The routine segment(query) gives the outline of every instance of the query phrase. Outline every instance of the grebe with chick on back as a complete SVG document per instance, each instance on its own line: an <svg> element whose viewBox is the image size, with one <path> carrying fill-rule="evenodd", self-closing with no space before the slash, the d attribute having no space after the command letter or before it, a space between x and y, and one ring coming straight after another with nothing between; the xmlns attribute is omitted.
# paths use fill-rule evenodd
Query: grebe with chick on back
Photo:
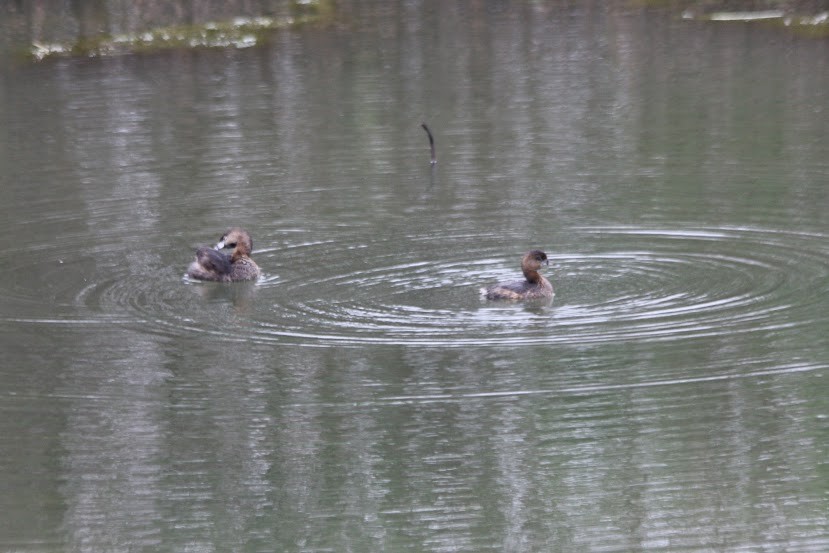
<svg viewBox="0 0 829 553"><path fill-rule="evenodd" d="M248 232L238 227L233 227L222 236L215 248L205 247L199 248L196 253L196 258L190 265L187 272L187 276L199 280L219 282L228 282L249 281L258 279L260 275L260 269L250 256L253 248L252 240ZM230 255L220 251L224 249L232 249Z"/></svg>

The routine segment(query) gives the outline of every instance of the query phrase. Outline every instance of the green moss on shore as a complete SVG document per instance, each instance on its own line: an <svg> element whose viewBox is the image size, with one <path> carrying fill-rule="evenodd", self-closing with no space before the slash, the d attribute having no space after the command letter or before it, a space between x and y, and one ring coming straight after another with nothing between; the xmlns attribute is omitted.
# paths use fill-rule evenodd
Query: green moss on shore
<svg viewBox="0 0 829 553"><path fill-rule="evenodd" d="M630 0L631 5L672 10L684 19L716 23L747 24L759 24L783 28L799 36L814 38L822 38L829 37L829 11L814 13L808 11L813 5L795 1L784 2L771 0L762 3L752 2L747 3L737 0L713 0L709 1L691 0Z"/></svg>
<svg viewBox="0 0 829 553"><path fill-rule="evenodd" d="M22 56L35 61L66 57L99 57L141 53L149 53L177 49L212 48L247 48L267 43L275 32L314 23L324 22L334 16L333 2L329 0L295 2L290 16L280 18L266 17L238 17L228 21L210 22L198 25L180 25L152 28L141 32L112 35L103 34L78 38L72 42L58 43L34 43Z"/></svg>

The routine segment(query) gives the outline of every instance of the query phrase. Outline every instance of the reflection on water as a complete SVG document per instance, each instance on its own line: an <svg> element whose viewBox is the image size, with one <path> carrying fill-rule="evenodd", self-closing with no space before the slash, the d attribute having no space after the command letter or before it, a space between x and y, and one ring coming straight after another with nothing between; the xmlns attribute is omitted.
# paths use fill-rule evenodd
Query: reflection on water
<svg viewBox="0 0 829 553"><path fill-rule="evenodd" d="M10 232L0 248L0 341L4 354L0 416L1 549L38 551L152 549L223 551L237 550L478 551L709 550L822 551L829 548L827 497L829 230L825 216L827 151L825 46L756 27L711 27L600 4L570 6L512 3L486 8L473 3L371 7L344 2L345 25L286 33L265 49L66 61L13 69L0 82L0 210ZM254 284L218 285L181 278L196 247L237 223L251 230L264 277ZM548 252L556 297L550 306L480 301L480 286L514 276L521 253L536 246ZM421 121L428 121L437 141L439 164L432 168Z"/></svg>

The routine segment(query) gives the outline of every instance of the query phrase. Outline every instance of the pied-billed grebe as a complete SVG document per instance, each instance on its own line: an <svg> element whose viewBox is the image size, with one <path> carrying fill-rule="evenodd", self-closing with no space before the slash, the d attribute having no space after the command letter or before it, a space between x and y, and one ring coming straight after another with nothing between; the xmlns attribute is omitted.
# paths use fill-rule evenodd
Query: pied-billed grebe
<svg viewBox="0 0 829 553"><path fill-rule="evenodd" d="M526 280L502 282L480 290L487 299L531 300L536 299L547 299L552 298L554 292L551 283L538 272L542 264L549 265L547 255L542 250L531 250L525 254L522 260L522 270Z"/></svg>
<svg viewBox="0 0 829 553"><path fill-rule="evenodd" d="M187 272L188 276L195 279L208 281L229 282L255 280L260 276L260 270L256 263L249 257L253 247L251 238L246 230L235 227L228 230L221 238L215 248L205 247L199 248L196 253L196 259L190 265ZM226 248L233 249L230 255L225 254L221 250Z"/></svg>

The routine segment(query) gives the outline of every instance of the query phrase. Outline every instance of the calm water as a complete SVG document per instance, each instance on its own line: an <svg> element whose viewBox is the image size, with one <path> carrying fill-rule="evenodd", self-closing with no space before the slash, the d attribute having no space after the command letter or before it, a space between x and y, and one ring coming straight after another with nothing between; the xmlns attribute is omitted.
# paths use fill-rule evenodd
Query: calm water
<svg viewBox="0 0 829 553"><path fill-rule="evenodd" d="M0 249L0 551L828 551L829 536L829 42L798 39L766 26L706 25L604 4L409 2L343 5L340 25L281 33L267 47L13 65L0 76L0 212L6 231ZM196 246L214 243L230 224L249 228L264 277L257 285L204 285L181 278ZM518 275L520 255L534 246L548 251L556 297L548 307L481 302L478 287ZM431 169L423 119L436 134L439 164Z"/></svg>

